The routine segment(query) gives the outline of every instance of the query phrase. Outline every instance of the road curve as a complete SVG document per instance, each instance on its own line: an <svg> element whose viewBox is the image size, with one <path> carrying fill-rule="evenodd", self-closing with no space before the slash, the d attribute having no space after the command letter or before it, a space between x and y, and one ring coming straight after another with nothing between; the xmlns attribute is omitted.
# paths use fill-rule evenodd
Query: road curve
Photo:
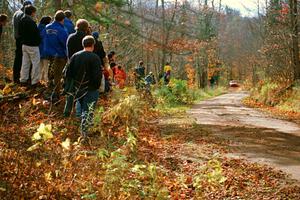
<svg viewBox="0 0 300 200"><path fill-rule="evenodd" d="M270 165L291 175L291 177L300 181L300 126L292 122L276 119L252 108L245 107L241 102L248 94L245 92L233 92L196 104L188 113L189 115L195 118L197 124L200 124L209 129L217 137L229 140L229 148L231 153L228 156L245 158L251 161L257 162Z"/></svg>

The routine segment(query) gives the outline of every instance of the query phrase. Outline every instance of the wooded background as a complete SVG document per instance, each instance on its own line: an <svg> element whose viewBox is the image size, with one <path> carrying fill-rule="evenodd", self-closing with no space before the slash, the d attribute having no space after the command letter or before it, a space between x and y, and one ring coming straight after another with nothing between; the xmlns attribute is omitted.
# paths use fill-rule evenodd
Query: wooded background
<svg viewBox="0 0 300 200"><path fill-rule="evenodd" d="M94 30L99 30L101 34L101 39L107 52L113 50L117 52L118 63L130 71L136 66L139 60L144 60L148 72L153 71L158 77L166 62L170 62L173 69L173 74L175 78L187 79L193 84L202 88L206 87L210 78L215 77L220 84L226 84L230 79L235 79L255 85L261 80L271 80L281 83L293 84L300 79L300 74L298 26L298 11L299 3L295 0L258 0L256 17L243 17L240 12L222 4L222 0L174 0L170 1L164 0L91 0L87 1L81 0L59 0L51 1L35 0L34 4L38 9L37 20L44 15L54 16L55 10L62 9L71 9L74 14L73 22L80 18L85 18L91 22ZM12 66L14 43L11 24L5 27L5 39L1 49L5 51L3 64L8 68ZM1 13L7 14L11 17L22 1L1 0Z"/></svg>

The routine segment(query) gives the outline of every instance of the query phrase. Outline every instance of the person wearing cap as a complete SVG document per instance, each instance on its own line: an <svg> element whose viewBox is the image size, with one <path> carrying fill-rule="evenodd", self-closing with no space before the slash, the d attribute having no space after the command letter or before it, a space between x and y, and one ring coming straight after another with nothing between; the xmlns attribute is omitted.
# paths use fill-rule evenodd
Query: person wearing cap
<svg viewBox="0 0 300 200"><path fill-rule="evenodd" d="M96 42L94 50L94 53L98 55L101 61L102 67L103 69L104 67L104 63L106 55L106 52L104 50L103 45L101 40L99 40L99 32L93 32L92 35L94 38Z"/></svg>
<svg viewBox="0 0 300 200"><path fill-rule="evenodd" d="M64 25L66 28L68 32L68 34L76 33L75 32L75 28L74 24L71 19L73 15L71 11L70 10L66 10L65 12L64 10L65 17L64 21Z"/></svg>
<svg viewBox="0 0 300 200"><path fill-rule="evenodd" d="M49 57L50 63L49 71L50 69L49 77L50 81L54 82L54 86L52 85L54 90L52 91L51 100L54 102L58 101L59 99L61 87L61 82L63 69L67 61L67 50L66 46L68 34L64 26L65 13L61 10L60 10L55 13L54 20L52 23L48 24L44 30L44 44L45 56Z"/></svg>
<svg viewBox="0 0 300 200"><path fill-rule="evenodd" d="M71 57L69 64L66 70L66 76L69 80L73 80L73 83L71 87L69 87L67 92L74 96L78 101L81 107L81 126L80 128L82 137L86 138L88 134L88 130L91 125L93 121L93 112L99 97L99 89L101 82L102 73L101 66L101 62L98 56L93 53L95 42L94 38L90 35L84 37L82 41L83 50L76 53Z"/></svg>
<svg viewBox="0 0 300 200"><path fill-rule="evenodd" d="M37 9L31 5L27 5L24 10L25 14L21 19L19 26L19 33L21 37L22 47L22 53L23 55L22 60L22 64L20 76L20 83L26 85L27 85L27 81L31 78L31 86L35 87L39 84L40 78L40 54L39 47L41 40L40 33L36 23L33 19L36 13ZM32 64L31 75L30 70Z"/></svg>
<svg viewBox="0 0 300 200"><path fill-rule="evenodd" d="M13 79L14 83L20 83L20 74L22 63L22 44L19 27L21 19L24 15L24 12L25 6L29 5L33 5L31 1L24 1L22 8L16 11L13 16L12 21L14 33L15 42L16 46L15 52L15 56L13 68Z"/></svg>

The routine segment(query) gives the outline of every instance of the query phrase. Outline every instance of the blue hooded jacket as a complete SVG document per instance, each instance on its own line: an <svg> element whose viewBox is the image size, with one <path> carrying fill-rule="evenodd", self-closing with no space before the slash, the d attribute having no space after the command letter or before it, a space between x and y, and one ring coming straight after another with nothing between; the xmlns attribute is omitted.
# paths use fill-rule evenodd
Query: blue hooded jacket
<svg viewBox="0 0 300 200"><path fill-rule="evenodd" d="M68 32L68 34L71 34L75 32L75 27L73 23L69 18L65 17L64 21L64 25Z"/></svg>
<svg viewBox="0 0 300 200"><path fill-rule="evenodd" d="M45 24L41 24L41 22L38 26L38 28L40 32L41 42L39 48L40 52L40 56L42 60L43 59L47 57L47 54L46 56L44 45L45 47L44 42L45 36L45 32L44 30L46 26Z"/></svg>
<svg viewBox="0 0 300 200"><path fill-rule="evenodd" d="M53 22L47 25L42 34L45 36L44 39L44 44L45 56L50 57L67 58L66 42L68 37L68 35L67 31L64 26L64 25L56 21Z"/></svg>

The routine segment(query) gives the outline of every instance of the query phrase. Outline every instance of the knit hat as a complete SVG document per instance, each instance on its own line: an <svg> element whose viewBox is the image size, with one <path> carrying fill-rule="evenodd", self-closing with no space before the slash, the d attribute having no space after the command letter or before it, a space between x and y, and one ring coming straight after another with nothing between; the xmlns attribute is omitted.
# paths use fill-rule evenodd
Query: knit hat
<svg viewBox="0 0 300 200"><path fill-rule="evenodd" d="M99 32L96 32L96 31L92 33L92 35L95 39L96 41L99 37Z"/></svg>

